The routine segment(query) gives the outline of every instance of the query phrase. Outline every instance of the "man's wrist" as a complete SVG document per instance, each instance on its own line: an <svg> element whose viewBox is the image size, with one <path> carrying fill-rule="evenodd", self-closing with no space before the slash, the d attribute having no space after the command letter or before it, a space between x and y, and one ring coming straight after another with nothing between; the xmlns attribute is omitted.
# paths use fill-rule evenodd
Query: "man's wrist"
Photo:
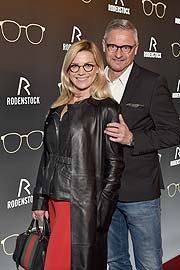
<svg viewBox="0 0 180 270"><path fill-rule="evenodd" d="M134 146L134 138L133 133L128 144L126 145L130 146Z"/></svg>

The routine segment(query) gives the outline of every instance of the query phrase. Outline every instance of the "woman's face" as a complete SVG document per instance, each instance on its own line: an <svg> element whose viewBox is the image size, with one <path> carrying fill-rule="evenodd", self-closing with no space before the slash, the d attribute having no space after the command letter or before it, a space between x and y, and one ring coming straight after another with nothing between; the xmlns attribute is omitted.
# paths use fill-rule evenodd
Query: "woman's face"
<svg viewBox="0 0 180 270"><path fill-rule="evenodd" d="M77 90L77 94L86 95L90 94L90 88L94 81L95 81L98 70L98 68L95 62L94 57L92 53L84 50L78 53L72 62L69 69L69 77L72 83L75 87Z"/></svg>

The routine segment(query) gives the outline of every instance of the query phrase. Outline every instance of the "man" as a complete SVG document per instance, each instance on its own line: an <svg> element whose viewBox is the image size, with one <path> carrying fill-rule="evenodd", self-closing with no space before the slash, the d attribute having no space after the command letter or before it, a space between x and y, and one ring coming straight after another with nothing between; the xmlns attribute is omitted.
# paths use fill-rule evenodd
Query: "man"
<svg viewBox="0 0 180 270"><path fill-rule="evenodd" d="M128 230L132 239L136 268L139 270L162 270L162 249L161 236L160 213L160 189L163 188L163 183L158 156L158 150L176 145L180 143L180 123L176 112L173 106L170 94L168 90L166 80L158 74L147 70L137 65L134 61L138 48L138 37L136 28L130 21L122 19L115 19L109 23L106 29L103 41L103 46L108 66L105 70L109 82L113 97L120 103L121 113L119 117L119 123L109 123L104 132L109 135L110 140L123 144L125 167L122 178L122 183L119 195L119 199L112 220L108 236L108 262L110 270L128 270L132 269L129 256L128 247Z"/></svg>

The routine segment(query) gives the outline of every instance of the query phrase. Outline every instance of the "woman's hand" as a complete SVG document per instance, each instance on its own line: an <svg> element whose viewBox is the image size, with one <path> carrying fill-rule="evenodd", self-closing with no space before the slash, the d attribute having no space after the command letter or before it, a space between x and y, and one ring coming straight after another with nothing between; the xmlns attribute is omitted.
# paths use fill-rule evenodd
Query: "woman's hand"
<svg viewBox="0 0 180 270"><path fill-rule="evenodd" d="M39 221L43 221L44 217L44 216L48 219L49 218L49 214L48 211L40 210L37 210L33 211L33 215L32 213L33 218L39 220Z"/></svg>

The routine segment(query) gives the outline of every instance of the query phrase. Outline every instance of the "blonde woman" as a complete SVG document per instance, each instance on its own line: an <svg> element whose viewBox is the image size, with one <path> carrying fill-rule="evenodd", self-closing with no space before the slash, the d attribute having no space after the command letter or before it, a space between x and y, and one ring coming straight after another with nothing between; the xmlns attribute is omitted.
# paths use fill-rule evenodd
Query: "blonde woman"
<svg viewBox="0 0 180 270"><path fill-rule="evenodd" d="M59 97L53 104L45 123L44 138L44 150L41 161L38 174L37 181L34 191L33 212L33 218L42 220L44 216L50 216L51 235L48 247L45 264L45 270L105 270L107 262L106 257L106 244L107 232L118 195L118 190L120 186L120 178L123 170L122 151L121 145L110 141L104 131L107 123L118 120L118 105L110 96L106 79L104 75L104 67L100 52L95 44L86 40L82 40L73 44L68 51L65 57L61 73L61 92Z"/></svg>

